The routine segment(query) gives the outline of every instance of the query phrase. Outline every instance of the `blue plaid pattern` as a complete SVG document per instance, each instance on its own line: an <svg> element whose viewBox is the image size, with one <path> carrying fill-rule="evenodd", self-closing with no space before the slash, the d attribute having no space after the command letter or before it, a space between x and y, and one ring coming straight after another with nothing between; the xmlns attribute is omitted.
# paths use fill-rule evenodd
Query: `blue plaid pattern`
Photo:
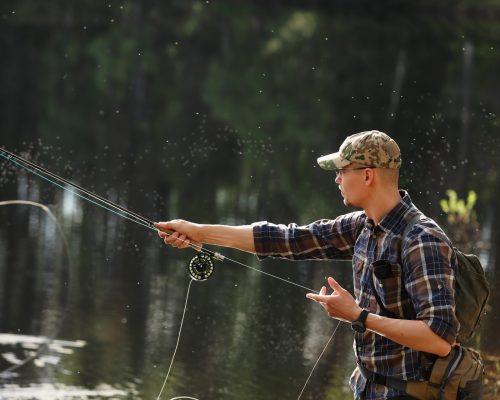
<svg viewBox="0 0 500 400"><path fill-rule="evenodd" d="M257 256L261 259L268 257L281 257L293 260L314 259L352 259L355 298L360 306L376 314L384 314L372 292L375 289L386 310L401 318L422 320L427 323L431 330L451 344L455 342L459 326L454 311L454 273L457 261L450 241L438 225L431 219L423 215L403 239L402 235L409 221L419 212L405 191L401 191L401 202L376 225L362 212L355 212L340 216L333 220L320 220L304 226L291 225L276 225L264 221L253 224L254 239ZM355 333L354 348L358 361L363 363L368 369L383 375L406 380L425 379L422 364L425 355L367 330L364 334ZM357 399L364 393L366 400L395 398L404 394L393 389L367 382L356 368L351 377L350 384Z"/></svg>

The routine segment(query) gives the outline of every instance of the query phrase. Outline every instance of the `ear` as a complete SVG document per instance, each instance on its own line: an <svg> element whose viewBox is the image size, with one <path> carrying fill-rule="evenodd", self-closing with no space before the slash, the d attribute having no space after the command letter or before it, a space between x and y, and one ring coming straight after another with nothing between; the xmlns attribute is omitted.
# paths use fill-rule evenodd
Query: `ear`
<svg viewBox="0 0 500 400"><path fill-rule="evenodd" d="M364 168L364 180L365 186L369 186L373 185L375 178L375 173L374 169L370 168L366 168L365 170Z"/></svg>

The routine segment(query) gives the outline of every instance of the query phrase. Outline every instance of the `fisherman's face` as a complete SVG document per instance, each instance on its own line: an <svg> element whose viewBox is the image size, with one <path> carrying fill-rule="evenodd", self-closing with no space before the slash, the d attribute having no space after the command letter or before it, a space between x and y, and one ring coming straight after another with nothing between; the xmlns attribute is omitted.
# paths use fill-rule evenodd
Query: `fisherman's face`
<svg viewBox="0 0 500 400"><path fill-rule="evenodd" d="M361 201L364 197L366 189L364 183L364 167L356 164L349 164L348 166L336 171L336 177L335 181L337 184L343 198L343 201L346 206L359 207L361 206Z"/></svg>

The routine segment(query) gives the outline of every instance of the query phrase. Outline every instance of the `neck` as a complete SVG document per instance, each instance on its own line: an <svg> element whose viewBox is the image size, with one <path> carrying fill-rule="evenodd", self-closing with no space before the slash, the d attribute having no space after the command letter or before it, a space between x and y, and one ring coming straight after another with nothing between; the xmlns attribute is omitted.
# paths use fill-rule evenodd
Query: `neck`
<svg viewBox="0 0 500 400"><path fill-rule="evenodd" d="M380 221L401 201L401 197L397 188L392 188L388 191L386 187L385 190L381 190L371 194L367 203L363 208L368 218L372 219L375 225L379 224Z"/></svg>

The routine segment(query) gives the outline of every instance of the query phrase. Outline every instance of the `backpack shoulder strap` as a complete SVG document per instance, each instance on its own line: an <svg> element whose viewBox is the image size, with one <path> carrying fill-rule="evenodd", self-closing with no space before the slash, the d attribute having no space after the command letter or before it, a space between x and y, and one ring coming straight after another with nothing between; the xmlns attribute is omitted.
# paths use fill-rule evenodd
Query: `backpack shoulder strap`
<svg viewBox="0 0 500 400"><path fill-rule="evenodd" d="M420 211L418 211L418 213L411 218L404 230L402 236L402 240L404 241L408 234L415 225L421 218L422 215Z"/></svg>

